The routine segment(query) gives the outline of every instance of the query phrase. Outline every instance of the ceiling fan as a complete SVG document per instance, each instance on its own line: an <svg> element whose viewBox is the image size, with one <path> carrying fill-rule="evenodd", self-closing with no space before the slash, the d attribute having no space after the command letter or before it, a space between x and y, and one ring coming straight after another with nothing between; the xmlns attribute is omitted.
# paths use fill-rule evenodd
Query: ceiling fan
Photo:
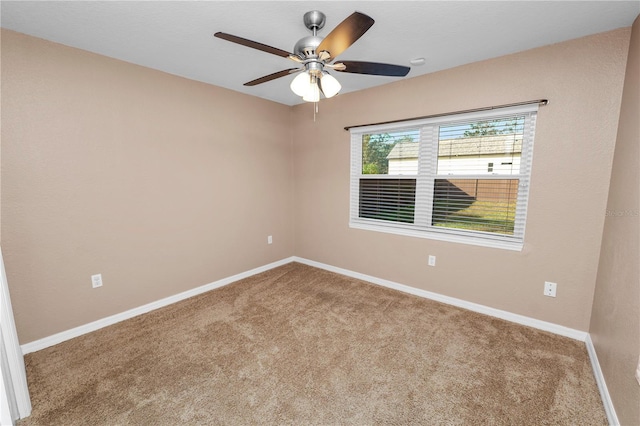
<svg viewBox="0 0 640 426"><path fill-rule="evenodd" d="M290 86L293 92L302 97L304 101L313 102L319 102L321 92L327 99L335 95L341 90L341 85L327 70L351 73L386 76L405 77L411 69L405 66L371 62L355 61L343 61L336 63L331 62L363 35L375 22L371 17L359 12L355 12L345 19L324 38L317 35L317 31L324 27L326 15L319 11L311 11L304 14L303 22L313 35L302 38L295 44L293 53L250 40L222 32L216 32L213 36L235 43L289 59L299 64L299 68L292 68L276 72L245 83L244 86L253 86L292 74L301 73L292 81Z"/></svg>

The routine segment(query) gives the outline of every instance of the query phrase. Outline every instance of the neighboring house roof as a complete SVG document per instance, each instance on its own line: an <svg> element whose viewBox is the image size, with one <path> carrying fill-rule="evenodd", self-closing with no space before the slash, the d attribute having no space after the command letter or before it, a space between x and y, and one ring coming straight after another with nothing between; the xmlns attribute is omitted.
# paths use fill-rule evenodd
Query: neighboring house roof
<svg viewBox="0 0 640 426"><path fill-rule="evenodd" d="M418 158L419 147L419 143L413 142L404 141L396 144L390 152L386 158L389 159L405 159Z"/></svg>
<svg viewBox="0 0 640 426"><path fill-rule="evenodd" d="M504 154L521 153L522 147L522 135L516 135L515 139L513 135L497 135L493 136L489 136L440 140L438 156L443 157L472 156L498 154ZM395 145L386 158L389 159L407 159L418 158L418 152L419 144L415 142L400 142Z"/></svg>

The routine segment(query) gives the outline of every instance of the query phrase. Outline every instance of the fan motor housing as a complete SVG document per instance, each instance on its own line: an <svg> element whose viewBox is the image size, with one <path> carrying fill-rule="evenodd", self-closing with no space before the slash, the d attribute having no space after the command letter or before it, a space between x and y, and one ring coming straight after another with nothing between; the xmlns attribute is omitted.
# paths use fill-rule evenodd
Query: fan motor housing
<svg viewBox="0 0 640 426"><path fill-rule="evenodd" d="M313 58L317 57L316 48L321 44L322 38L318 36L308 36L299 40L295 45L293 50L294 54L295 54L303 58Z"/></svg>

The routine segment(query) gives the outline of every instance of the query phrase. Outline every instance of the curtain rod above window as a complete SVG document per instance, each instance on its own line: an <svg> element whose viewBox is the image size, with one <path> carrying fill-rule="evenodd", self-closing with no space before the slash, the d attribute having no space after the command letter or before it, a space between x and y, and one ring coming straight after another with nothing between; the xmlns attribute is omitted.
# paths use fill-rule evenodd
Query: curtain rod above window
<svg viewBox="0 0 640 426"><path fill-rule="evenodd" d="M347 131L353 128L363 127L375 125L383 125L416 120L433 118L437 117L454 115L459 114L477 112L485 111L503 108L535 104L543 106L548 104L548 100L544 99L530 101L493 106L466 110L436 114L417 117L406 119L401 119L382 122L348 126L344 128Z"/></svg>

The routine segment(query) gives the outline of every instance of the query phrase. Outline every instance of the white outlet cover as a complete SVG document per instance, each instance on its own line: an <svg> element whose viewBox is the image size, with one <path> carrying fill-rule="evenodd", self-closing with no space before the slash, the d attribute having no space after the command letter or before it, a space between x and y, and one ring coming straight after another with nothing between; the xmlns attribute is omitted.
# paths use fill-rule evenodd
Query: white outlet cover
<svg viewBox="0 0 640 426"><path fill-rule="evenodd" d="M93 288L101 287L102 285L102 278L101 274L91 275L92 285Z"/></svg>
<svg viewBox="0 0 640 426"><path fill-rule="evenodd" d="M432 255L429 255L428 260L428 265L431 266L435 266L436 264L436 256Z"/></svg>
<svg viewBox="0 0 640 426"><path fill-rule="evenodd" d="M556 297L556 295L557 283L549 282L545 282L544 289L544 293L542 293L546 296L552 297Z"/></svg>

